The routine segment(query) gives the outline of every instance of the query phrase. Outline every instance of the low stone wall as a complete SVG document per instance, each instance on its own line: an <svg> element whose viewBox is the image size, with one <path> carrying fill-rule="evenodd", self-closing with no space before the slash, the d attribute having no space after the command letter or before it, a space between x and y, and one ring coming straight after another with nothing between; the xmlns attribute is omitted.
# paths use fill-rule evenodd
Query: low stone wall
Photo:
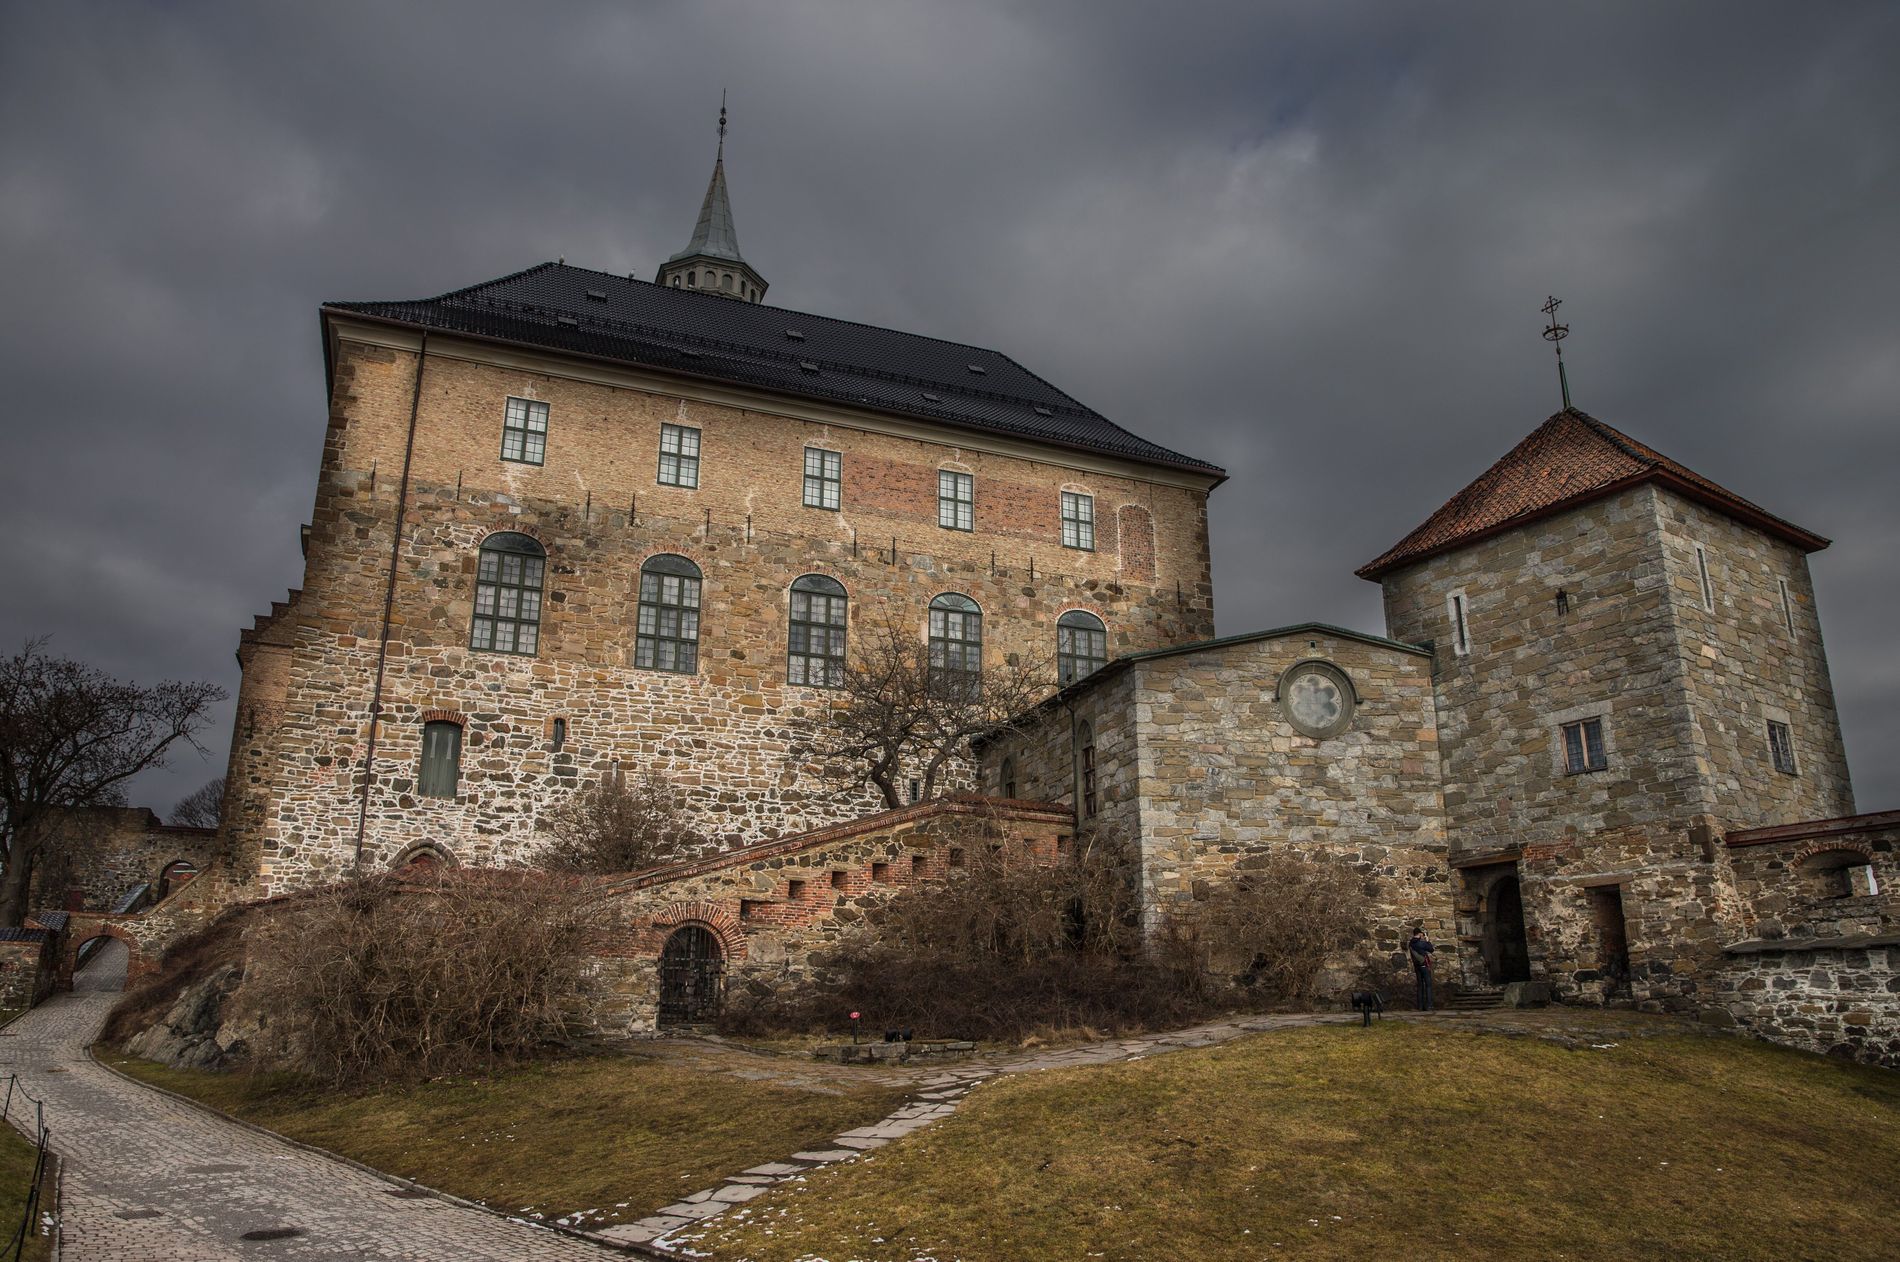
<svg viewBox="0 0 1900 1262"><path fill-rule="evenodd" d="M1900 933L1827 939L1755 940L1726 947L1727 966L1716 981L1717 1009L1704 1012L1704 1018L1730 1022L1764 1039L1822 1053L1900 1069Z"/></svg>
<svg viewBox="0 0 1900 1262"><path fill-rule="evenodd" d="M150 886L152 901L165 897L167 884L178 888L213 861L217 853L215 829L166 825L147 808L89 807L58 810L45 817L42 858L35 874L35 906L74 911L109 911L137 886Z"/></svg>
<svg viewBox="0 0 1900 1262"><path fill-rule="evenodd" d="M23 1009L32 1007L51 991L54 970L52 955L56 935L45 929L11 929L0 932L0 1008Z"/></svg>
<svg viewBox="0 0 1900 1262"><path fill-rule="evenodd" d="M609 883L608 894L620 910L620 927L598 946L596 1024L605 1032L644 1036L659 1031L660 958L668 939L682 928L695 925L710 931L719 944L728 994L755 984L773 988L807 978L813 957L862 920L867 909L908 888L944 880L970 847L990 845L1019 849L1036 861L1053 862L1075 826L1069 809L1044 803L953 798L885 812L848 824L673 865Z"/></svg>

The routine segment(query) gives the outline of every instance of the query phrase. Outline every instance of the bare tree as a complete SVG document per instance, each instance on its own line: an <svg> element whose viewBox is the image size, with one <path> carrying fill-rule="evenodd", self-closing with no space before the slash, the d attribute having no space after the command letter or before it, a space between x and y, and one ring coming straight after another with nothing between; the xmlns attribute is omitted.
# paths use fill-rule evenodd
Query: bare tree
<svg viewBox="0 0 1900 1262"><path fill-rule="evenodd" d="M211 780L175 804L170 814L169 823L179 826L202 828L215 828L219 825L226 778L220 776Z"/></svg>
<svg viewBox="0 0 1900 1262"><path fill-rule="evenodd" d="M706 849L708 839L694 828L673 786L656 773L645 772L629 780L618 771L604 779L580 788L554 806L541 820L541 827L557 839L542 857L542 866L555 870L603 874L630 872L664 863Z"/></svg>
<svg viewBox="0 0 1900 1262"><path fill-rule="evenodd" d="M162 765L173 746L180 742L205 753L195 736L207 720L207 709L226 694L209 683L165 682L149 688L118 681L85 664L48 655L42 638L28 641L17 654L0 662L0 865L0 926L20 926L26 912L34 866L50 832L44 825L50 813L65 807L98 805L118 799L119 786L140 772Z"/></svg>
<svg viewBox="0 0 1900 1262"><path fill-rule="evenodd" d="M828 777L843 787L874 786L890 809L906 804L905 780L919 780L919 800L930 801L942 793L974 737L1009 727L1054 689L1054 672L1048 659L1026 660L1017 653L984 665L980 672L958 671L933 660L929 643L912 627L892 620L857 630L857 641L829 712L813 724L798 752L822 763Z"/></svg>

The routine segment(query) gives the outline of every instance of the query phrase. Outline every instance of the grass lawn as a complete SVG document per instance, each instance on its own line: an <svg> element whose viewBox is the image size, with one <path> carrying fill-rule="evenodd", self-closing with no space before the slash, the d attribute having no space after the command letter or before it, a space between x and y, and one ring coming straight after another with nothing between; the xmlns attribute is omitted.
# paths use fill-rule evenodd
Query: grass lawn
<svg viewBox="0 0 1900 1262"><path fill-rule="evenodd" d="M24 1213L37 1159L36 1147L10 1125L0 1123L0 1250L10 1245ZM50 1256L51 1238L39 1236L36 1223L27 1239L24 1257L28 1262ZM49 1199L52 1193L49 1187L43 1193Z"/></svg>
<svg viewBox="0 0 1900 1262"><path fill-rule="evenodd" d="M1068 1259L1457 1258L1890 1259L1900 1247L1900 1075L1728 1038L1673 1035L1632 1039L1601 1050L1570 1050L1532 1039L1389 1021L1381 1026L1300 1028L1121 1065L1029 1074L983 1084L955 1116L862 1161L782 1185L706 1229L691 1246L722 1260L1057 1262Z"/></svg>
<svg viewBox="0 0 1900 1262"><path fill-rule="evenodd" d="M97 1048L100 1058L117 1069L296 1139L499 1209L555 1219L584 1215L577 1225L598 1226L633 1220L744 1167L778 1159L886 1115L903 1094L891 1088L850 1086L819 1091L684 1067L634 1052L561 1062L472 1081L448 1081L362 1093L333 1093L282 1075L225 1074L172 1069Z"/></svg>

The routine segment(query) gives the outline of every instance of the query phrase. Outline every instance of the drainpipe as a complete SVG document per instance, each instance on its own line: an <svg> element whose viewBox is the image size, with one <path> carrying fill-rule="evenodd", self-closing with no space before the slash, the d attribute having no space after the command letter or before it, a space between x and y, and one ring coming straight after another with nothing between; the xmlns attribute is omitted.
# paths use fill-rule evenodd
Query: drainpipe
<svg viewBox="0 0 1900 1262"><path fill-rule="evenodd" d="M406 511L407 490L409 486L427 344L427 330L421 334L393 532L390 563L380 630L378 655L369 718L369 728L363 765L361 791L352 870L352 874L360 877L366 836L368 803L373 779L373 763L376 751L394 599Z"/></svg>

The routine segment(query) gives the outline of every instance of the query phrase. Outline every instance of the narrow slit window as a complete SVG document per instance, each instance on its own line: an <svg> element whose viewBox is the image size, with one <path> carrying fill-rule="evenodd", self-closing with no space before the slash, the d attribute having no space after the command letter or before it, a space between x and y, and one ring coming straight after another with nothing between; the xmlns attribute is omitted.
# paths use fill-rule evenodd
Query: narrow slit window
<svg viewBox="0 0 1900 1262"><path fill-rule="evenodd" d="M662 424L657 480L660 484L688 488L698 488L699 482L701 431L696 428L667 424Z"/></svg>
<svg viewBox="0 0 1900 1262"><path fill-rule="evenodd" d="M1797 775L1797 770L1789 725L1770 719L1767 723L1767 731L1772 763L1777 772L1789 775Z"/></svg>
<svg viewBox="0 0 1900 1262"><path fill-rule="evenodd" d="M418 788L422 796L453 799L459 791L459 767L462 737L462 725L449 721L431 721L424 725Z"/></svg>
<svg viewBox="0 0 1900 1262"><path fill-rule="evenodd" d="M551 725L551 747L554 752L559 752L564 748L567 737L567 720L563 717L555 717Z"/></svg>
<svg viewBox="0 0 1900 1262"><path fill-rule="evenodd" d="M1094 501L1091 495L1066 492L1061 492L1061 526L1063 547L1091 551L1095 548L1094 523Z"/></svg>
<svg viewBox="0 0 1900 1262"><path fill-rule="evenodd" d="M508 397L505 408L503 442L501 455L504 460L540 465L544 463L549 411L548 403L513 397Z"/></svg>
<svg viewBox="0 0 1900 1262"><path fill-rule="evenodd" d="M1568 615L1570 608L1570 597L1566 590L1558 589L1555 598L1555 604L1556 612L1559 617L1564 617Z"/></svg>
<svg viewBox="0 0 1900 1262"><path fill-rule="evenodd" d="M1014 799L1018 798L1017 787L1017 773L1015 760L1013 756L1004 758L1000 770L1000 776L1002 796L1007 799Z"/></svg>
<svg viewBox="0 0 1900 1262"><path fill-rule="evenodd" d="M1696 554L1701 595L1705 611L1713 612L1715 607L1715 599L1706 549L1698 543L1695 550Z"/></svg>
<svg viewBox="0 0 1900 1262"><path fill-rule="evenodd" d="M806 447L804 454L803 506L837 511L841 506L841 452Z"/></svg>
<svg viewBox="0 0 1900 1262"><path fill-rule="evenodd" d="M1784 615L1784 620L1788 633L1792 638L1796 633L1791 594L1787 580L1783 579L1777 579L1780 598Z"/></svg>
<svg viewBox="0 0 1900 1262"><path fill-rule="evenodd" d="M1081 818L1088 819L1094 817L1097 811L1096 750L1092 723L1085 719L1077 730L1078 800Z"/></svg>
<svg viewBox="0 0 1900 1262"><path fill-rule="evenodd" d="M1454 652L1458 656L1466 656L1470 649L1467 618L1466 598L1462 591L1451 593L1446 600L1449 614Z"/></svg>
<svg viewBox="0 0 1900 1262"><path fill-rule="evenodd" d="M973 475L946 470L939 470L939 523L942 528L969 531L973 530Z"/></svg>
<svg viewBox="0 0 1900 1262"><path fill-rule="evenodd" d="M1601 719L1593 718L1562 725L1566 773L1571 775L1604 770L1607 766Z"/></svg>

